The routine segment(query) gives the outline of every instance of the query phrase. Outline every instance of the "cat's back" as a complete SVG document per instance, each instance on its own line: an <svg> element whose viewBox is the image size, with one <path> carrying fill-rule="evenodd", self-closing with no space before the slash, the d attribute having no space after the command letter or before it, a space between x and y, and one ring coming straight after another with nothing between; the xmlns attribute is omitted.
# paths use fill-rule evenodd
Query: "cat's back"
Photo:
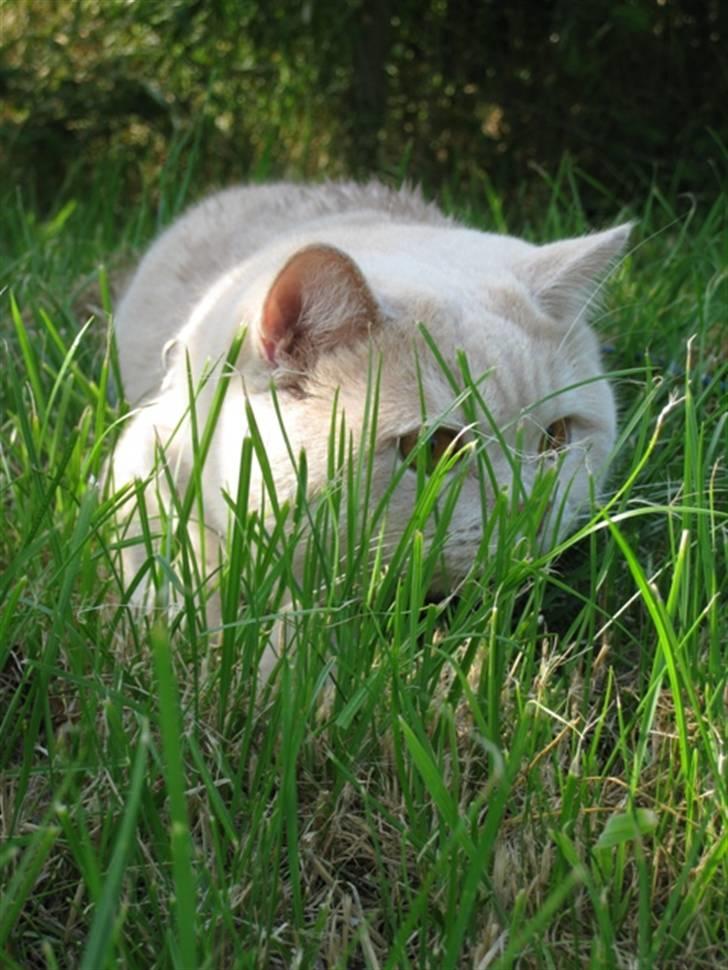
<svg viewBox="0 0 728 970"><path fill-rule="evenodd" d="M348 181L331 181L318 184L303 184L287 182L232 187L209 196L189 211L184 218L189 219L191 227L198 219L205 224L214 223L218 231L229 232L232 240L243 222L248 227L236 243L244 250L257 248L261 242L294 228L322 220L368 219L379 221L448 225L452 222L435 204L425 200L419 188L407 185L394 189L376 180L363 183Z"/></svg>
<svg viewBox="0 0 728 970"><path fill-rule="evenodd" d="M153 268L153 276L160 282L160 270L167 276L176 278L191 288L208 285L225 272L259 251L269 243L290 231L334 223L390 222L450 225L452 221L434 204L426 201L419 189L407 186L395 190L377 181L361 184L350 182L326 182L316 186L283 182L261 185L250 185L228 188L205 198L182 216L152 246L144 260Z"/></svg>
<svg viewBox="0 0 728 970"><path fill-rule="evenodd" d="M123 384L128 401L136 403L159 387L162 374L162 349L184 324L192 310L222 276L287 233L327 226L398 223L446 226L452 223L436 205L425 201L419 189L406 186L396 190L376 181L360 184L353 182L326 182L315 186L284 182L234 187L215 193L192 207L167 229L147 251L117 309L115 327Z"/></svg>

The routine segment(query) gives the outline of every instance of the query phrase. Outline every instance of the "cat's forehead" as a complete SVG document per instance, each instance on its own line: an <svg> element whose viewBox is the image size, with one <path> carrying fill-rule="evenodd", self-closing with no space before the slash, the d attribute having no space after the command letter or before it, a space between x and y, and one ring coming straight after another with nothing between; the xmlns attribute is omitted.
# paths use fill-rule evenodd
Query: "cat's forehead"
<svg viewBox="0 0 728 970"><path fill-rule="evenodd" d="M375 290L400 296L405 294L418 295L422 299L474 294L485 285L513 278L513 269L534 250L533 246L519 239L462 228L440 228L408 226L397 228L397 234L384 230L373 230L350 242L353 257L358 261L365 276Z"/></svg>
<svg viewBox="0 0 728 970"><path fill-rule="evenodd" d="M500 292L501 306L493 305L485 289L475 297L459 301L414 297L408 306L398 305L399 317L391 319L378 343L384 365L386 395L400 402L408 421L414 421L424 402L431 417L446 413L459 416L459 423L465 422L465 412L460 405L452 406L466 385L461 368L465 361L469 376L497 422L511 422L530 412L541 416L573 406L573 391L565 390L590 379L600 371L598 345L592 333L582 324L566 334L556 332L522 301L520 293L508 299Z"/></svg>
<svg viewBox="0 0 728 970"><path fill-rule="evenodd" d="M499 274L485 275L469 281L467 286L450 286L447 291L433 290L431 285L396 291L396 297L384 296L381 302L384 318L385 342L391 344L402 340L426 347L435 344L445 358L456 362L458 352L464 352L473 367L482 371L497 366L505 358L511 371L520 359L538 357L543 364L552 356L567 356L580 352L588 328L580 320L569 328L559 326L541 311L533 297L516 278L505 271Z"/></svg>
<svg viewBox="0 0 728 970"><path fill-rule="evenodd" d="M511 421L530 410L542 410L539 402L547 401L568 387L600 373L599 354L595 339L583 319L561 320L547 312L540 302L541 279L530 270L538 248L517 239L460 228L397 226L395 234L392 227L362 227L345 238L329 240L345 248L358 264L380 310L382 319L372 331L373 346L383 361L383 399L391 403L392 419L415 423L424 403L431 416L450 411L458 395L441 363L461 383L459 355L463 354L471 375L496 420ZM363 359L372 349L361 344L352 354L352 365L342 383L357 395L368 371ZM324 382L338 379L335 371Z"/></svg>

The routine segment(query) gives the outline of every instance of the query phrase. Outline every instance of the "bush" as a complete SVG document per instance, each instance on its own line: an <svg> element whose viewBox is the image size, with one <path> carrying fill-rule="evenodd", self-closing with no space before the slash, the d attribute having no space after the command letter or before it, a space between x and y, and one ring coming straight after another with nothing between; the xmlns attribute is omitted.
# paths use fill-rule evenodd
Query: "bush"
<svg viewBox="0 0 728 970"><path fill-rule="evenodd" d="M192 132L202 143L207 180L226 180L244 175L361 175L374 169L438 184L446 177L481 183L483 174L508 193L534 180L534 169L552 171L566 150L595 181L591 205L599 205L605 191L621 200L641 192L657 171L672 178L672 188L712 195L717 188L715 168L728 141L727 74L722 56L728 29L726 7L713 0L697 6L684 0L658 1L508 4L476 0L409 2L392 7L382 0L259 3L254 0L135 0L16 0L4 6L0 70L0 135L12 181L24 179L47 200L73 172L112 155L162 160L173 133Z"/></svg>

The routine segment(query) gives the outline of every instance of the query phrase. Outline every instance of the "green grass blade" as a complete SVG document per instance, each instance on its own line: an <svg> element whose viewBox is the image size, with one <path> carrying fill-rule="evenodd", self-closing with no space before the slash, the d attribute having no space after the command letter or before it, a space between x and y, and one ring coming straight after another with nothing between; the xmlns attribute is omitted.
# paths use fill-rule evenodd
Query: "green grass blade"
<svg viewBox="0 0 728 970"><path fill-rule="evenodd" d="M142 792L147 778L147 757L150 738L148 726L143 722L131 771L127 799L109 867L104 877L102 893L95 908L93 920L80 964L81 970L96 970L106 965L113 941L114 920L117 912L126 866L133 847Z"/></svg>
<svg viewBox="0 0 728 970"><path fill-rule="evenodd" d="M185 777L180 710L176 683L171 660L171 645L168 631L159 624L151 633L159 700L159 725L162 738L163 770L169 799L170 827L169 837L171 850L179 965L187 970L193 970L197 965L196 881L193 866L193 851L185 792Z"/></svg>
<svg viewBox="0 0 728 970"><path fill-rule="evenodd" d="M0 948L5 946L16 922L26 904L41 871L61 832L60 826L45 823L37 829L23 853L14 873L7 886L0 896ZM9 864L6 857L4 865Z"/></svg>

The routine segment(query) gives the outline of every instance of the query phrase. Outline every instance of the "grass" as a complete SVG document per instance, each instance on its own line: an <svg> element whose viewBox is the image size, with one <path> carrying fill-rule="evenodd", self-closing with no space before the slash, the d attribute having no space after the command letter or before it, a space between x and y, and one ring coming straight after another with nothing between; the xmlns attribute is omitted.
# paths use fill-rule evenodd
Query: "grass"
<svg viewBox="0 0 728 970"><path fill-rule="evenodd" d="M351 490L335 488L313 509L300 498L265 525L255 515L238 515L221 581L223 632L208 633L194 566L181 546L182 609L143 619L127 610L117 571L114 498L98 486L124 407L109 401L115 363L108 331L109 275L184 203L183 184L165 172L158 201L126 209L122 178L108 171L44 222L12 195L3 204L2 381L0 385L0 961L6 967L593 967L714 967L725 962L728 822L725 773L728 512L726 467L728 371L726 197L699 213L663 197L656 186L636 213L638 242L610 287L609 308L599 322L621 403L621 433L606 500L576 534L547 556L506 541L528 523L529 512L501 508L502 541L454 602L427 603L424 582L432 566L415 521L395 567L384 573L350 556L336 576L332 525L343 510L355 519ZM444 194L477 224L544 240L586 229L576 174L563 168L539 223L518 224L490 185L470 199ZM291 594L287 625L296 649L282 663L276 687L256 700L252 671L277 612ZM333 424L331 460L366 487L366 463L350 460ZM162 600L178 581L162 554L151 565ZM312 534L298 579L292 564L307 522ZM243 471L265 451L254 435L241 457ZM245 508L245 474L236 507Z"/></svg>

